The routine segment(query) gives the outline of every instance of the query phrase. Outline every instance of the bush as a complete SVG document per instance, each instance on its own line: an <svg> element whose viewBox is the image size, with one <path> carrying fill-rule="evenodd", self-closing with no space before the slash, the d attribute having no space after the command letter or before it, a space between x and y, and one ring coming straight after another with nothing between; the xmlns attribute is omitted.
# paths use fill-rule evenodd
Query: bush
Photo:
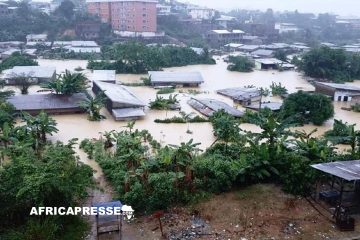
<svg viewBox="0 0 360 240"><path fill-rule="evenodd" d="M157 94L168 94L176 92L175 91L175 89L173 88L164 88L160 89L158 92L157 90Z"/></svg>
<svg viewBox="0 0 360 240"><path fill-rule="evenodd" d="M200 157L195 160L194 170L197 184L197 188L205 190L214 193L218 193L230 190L234 184L237 178L240 171L240 166L236 161L226 160L223 155L211 155L213 156Z"/></svg>
<svg viewBox="0 0 360 240"><path fill-rule="evenodd" d="M285 99L282 107L281 114L284 119L292 117L294 121L300 124L305 124L311 122L317 125L322 125L326 121L334 116L334 107L331 101L331 99L324 95L315 93L315 94L300 91L290 95Z"/></svg>
<svg viewBox="0 0 360 240"><path fill-rule="evenodd" d="M230 64L229 64L227 69L230 71L247 72L252 72L254 67L255 67L254 63L246 57L238 56L239 57L229 56L229 60Z"/></svg>
<svg viewBox="0 0 360 240"><path fill-rule="evenodd" d="M283 186L284 191L294 195L308 196L312 192L312 188L314 184L318 177L318 173L315 169L311 168L310 164L312 164L310 160L306 157L294 154L287 154L284 160L286 164L285 166L286 170L281 173L281 179Z"/></svg>

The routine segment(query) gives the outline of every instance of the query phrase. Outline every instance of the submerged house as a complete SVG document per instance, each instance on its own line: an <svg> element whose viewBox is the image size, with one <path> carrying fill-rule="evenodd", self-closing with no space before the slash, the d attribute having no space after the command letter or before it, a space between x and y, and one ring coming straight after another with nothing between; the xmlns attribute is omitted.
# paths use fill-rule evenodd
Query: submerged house
<svg viewBox="0 0 360 240"><path fill-rule="evenodd" d="M131 120L139 119L145 115L144 109L147 104L144 103L125 87L121 85L114 84L100 81L94 81L92 90L96 94L101 91L104 91L106 98L106 108L112 115L116 121Z"/></svg>
<svg viewBox="0 0 360 240"><path fill-rule="evenodd" d="M115 84L116 82L116 71L114 70L93 70L93 72L90 78L91 81L99 81L111 83Z"/></svg>
<svg viewBox="0 0 360 240"><path fill-rule="evenodd" d="M149 76L151 83L152 86L174 86L193 87L197 87L204 82L203 78L200 72L176 72L154 71L149 71Z"/></svg>
<svg viewBox="0 0 360 240"><path fill-rule="evenodd" d="M321 82L315 82L315 92L324 94L325 95L329 96L335 101L341 101L348 102L352 101L353 96L357 96L360 95L360 88L346 84L329 83Z"/></svg>
<svg viewBox="0 0 360 240"><path fill-rule="evenodd" d="M218 90L217 93L221 95L229 97L234 100L234 102L238 103L244 106L252 105L252 104L256 102L260 102L261 98L261 93L259 89L255 88L228 88L226 89Z"/></svg>
<svg viewBox="0 0 360 240"><path fill-rule="evenodd" d="M255 69L260 70L277 69L279 68L279 65L283 64L283 61L279 60L275 58L260 58L255 60Z"/></svg>
<svg viewBox="0 0 360 240"><path fill-rule="evenodd" d="M216 112L220 110L223 110L229 114L235 117L241 117L245 114L243 112L236 109L221 101L216 100L212 99L205 99L191 98L188 102L189 105L204 115L208 117L210 117Z"/></svg>
<svg viewBox="0 0 360 240"><path fill-rule="evenodd" d="M43 111L49 114L66 114L81 113L85 112L84 109L80 108L80 102L86 99L86 95L83 93L78 93L70 96L64 95L49 94L45 94L23 95L13 96L8 99L8 102L12 104L15 108L18 113L22 111L27 112L30 114L35 115Z"/></svg>
<svg viewBox="0 0 360 240"><path fill-rule="evenodd" d="M11 69L4 70L1 77L2 80L5 80L6 84L11 85L15 83L15 79L21 77L25 77L31 79L34 84L54 81L56 78L56 69L55 67L33 66L16 66Z"/></svg>
<svg viewBox="0 0 360 240"><path fill-rule="evenodd" d="M258 110L268 108L266 109L270 109L272 111L280 111L282 106L282 103L276 102L262 102L260 105L260 101L259 103L253 104L245 107L247 108L258 111Z"/></svg>

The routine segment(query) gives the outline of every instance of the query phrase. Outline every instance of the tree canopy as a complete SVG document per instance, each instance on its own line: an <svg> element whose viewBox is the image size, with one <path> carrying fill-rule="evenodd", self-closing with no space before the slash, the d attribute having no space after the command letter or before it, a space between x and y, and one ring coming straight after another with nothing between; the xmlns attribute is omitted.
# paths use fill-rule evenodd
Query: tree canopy
<svg viewBox="0 0 360 240"><path fill-rule="evenodd" d="M229 64L227 68L230 71L247 72L251 72L255 66L253 62L246 57L240 56L229 56Z"/></svg>
<svg viewBox="0 0 360 240"><path fill-rule="evenodd" d="M37 66L38 64L38 62L27 55L19 52L15 52L9 57L4 60L0 63L0 72L6 69L9 69L15 66Z"/></svg>
<svg viewBox="0 0 360 240"><path fill-rule="evenodd" d="M293 117L296 122L303 124L311 122L317 125L322 125L326 121L334 116L334 108L330 99L326 96L321 94L314 93L308 93L301 91L291 94L285 99L281 110L281 114L284 118Z"/></svg>
<svg viewBox="0 0 360 240"><path fill-rule="evenodd" d="M319 78L332 80L337 81L349 81L354 79L360 77L360 56L357 54L347 54L344 50L340 49L332 49L328 47L321 47L313 49L304 55L300 61L299 64L300 69L305 72L306 75L315 78Z"/></svg>

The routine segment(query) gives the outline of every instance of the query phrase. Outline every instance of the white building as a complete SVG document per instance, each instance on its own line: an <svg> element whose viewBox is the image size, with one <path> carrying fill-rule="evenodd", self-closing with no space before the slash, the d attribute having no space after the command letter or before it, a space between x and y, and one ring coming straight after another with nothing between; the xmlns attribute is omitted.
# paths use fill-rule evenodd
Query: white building
<svg viewBox="0 0 360 240"><path fill-rule="evenodd" d="M291 23L276 23L275 25L275 29L279 31L280 34L285 33L296 32L300 31L300 27L299 29L295 24Z"/></svg>
<svg viewBox="0 0 360 240"><path fill-rule="evenodd" d="M200 8L195 7L191 8L188 8L188 13L191 17L192 19L205 20L211 20L216 14L216 10L214 9L204 8Z"/></svg>
<svg viewBox="0 0 360 240"><path fill-rule="evenodd" d="M170 15L171 13L171 6L167 5L158 4L156 5L157 11L157 15Z"/></svg>
<svg viewBox="0 0 360 240"><path fill-rule="evenodd" d="M47 34L30 34L26 36L27 42L45 42L47 39Z"/></svg>

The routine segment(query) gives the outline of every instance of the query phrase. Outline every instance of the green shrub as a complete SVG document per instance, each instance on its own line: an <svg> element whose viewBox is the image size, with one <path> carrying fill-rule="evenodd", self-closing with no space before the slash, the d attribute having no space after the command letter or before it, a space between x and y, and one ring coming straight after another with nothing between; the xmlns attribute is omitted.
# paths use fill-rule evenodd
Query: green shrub
<svg viewBox="0 0 360 240"><path fill-rule="evenodd" d="M157 90L157 94L168 94L176 92L175 91L175 89L173 88L164 88L160 89L158 92Z"/></svg>

